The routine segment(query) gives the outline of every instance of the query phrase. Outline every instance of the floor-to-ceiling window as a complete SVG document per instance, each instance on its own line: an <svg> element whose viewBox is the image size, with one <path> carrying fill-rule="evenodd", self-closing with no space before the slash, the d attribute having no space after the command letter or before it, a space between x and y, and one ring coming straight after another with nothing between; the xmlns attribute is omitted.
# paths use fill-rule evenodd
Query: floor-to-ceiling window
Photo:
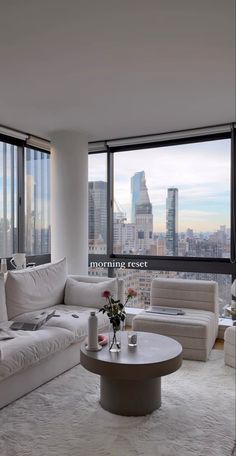
<svg viewBox="0 0 236 456"><path fill-rule="evenodd" d="M47 151L33 147L29 147L26 140L8 136L0 135L0 258L10 258L14 253L23 252L34 262L50 261L50 155Z"/></svg>
<svg viewBox="0 0 236 456"><path fill-rule="evenodd" d="M104 152L96 154L97 163L107 163L108 174L107 187L107 214L108 224L106 252L90 252L90 263L97 272L103 264L108 267L109 274L123 277L127 287L132 286L138 289L138 296L132 305L143 306L149 302L151 278L158 276L189 278L217 281L219 286L220 308L221 315L230 301L230 285L236 273L235 262L235 215L234 211L235 191L235 152L234 141L235 131L231 125L220 129L216 128L190 132L179 133L175 139L173 135L157 135L154 140L148 138L107 141L104 145ZM90 223L94 223L94 230L97 220L93 211L94 220L90 217ZM101 212L102 208L99 201L96 210ZM95 160L89 169L94 168ZM93 210L90 204L89 211Z"/></svg>
<svg viewBox="0 0 236 456"><path fill-rule="evenodd" d="M0 141L0 256L5 258L17 251L18 247L18 176L17 172L18 166L18 146L6 142Z"/></svg>
<svg viewBox="0 0 236 456"><path fill-rule="evenodd" d="M50 253L50 155L41 151L29 148L25 148L24 155L25 177L24 181L25 187L25 250L28 255L38 255Z"/></svg>
<svg viewBox="0 0 236 456"><path fill-rule="evenodd" d="M88 187L89 209L89 253L96 253L105 254L107 251L107 167L106 154L91 154L89 157L89 178Z"/></svg>
<svg viewBox="0 0 236 456"><path fill-rule="evenodd" d="M88 231L89 245L88 247L89 255L103 255L107 254L108 219L107 214L107 153L95 153L89 155L88 193ZM108 268L93 267L92 265L89 269L89 273L92 275L107 276L108 272Z"/></svg>
<svg viewBox="0 0 236 456"><path fill-rule="evenodd" d="M230 180L231 158L231 142L229 138L212 141L206 141L145 149L114 152L114 208L113 231L113 252L123 254L191 257L224 258L230 258Z"/></svg>

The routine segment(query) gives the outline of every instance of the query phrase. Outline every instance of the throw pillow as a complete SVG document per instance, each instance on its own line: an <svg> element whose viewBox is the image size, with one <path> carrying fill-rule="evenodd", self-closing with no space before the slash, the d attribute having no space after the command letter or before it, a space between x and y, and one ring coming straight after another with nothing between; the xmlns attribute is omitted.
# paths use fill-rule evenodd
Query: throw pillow
<svg viewBox="0 0 236 456"><path fill-rule="evenodd" d="M105 298L102 297L102 293L107 290L117 299L117 292L118 288L117 283L117 279L113 279L102 282L97 283L93 283L81 282L71 278L68 278L66 282L65 294L64 303L68 305L76 305L84 307L97 308L101 308L105 303Z"/></svg>
<svg viewBox="0 0 236 456"><path fill-rule="evenodd" d="M39 310L59 304L62 304L64 300L64 292L67 274L66 267L66 259L64 258L58 262L41 265L34 268L31 268L18 271L9 271L6 282L6 301L8 318L11 319L18 315L32 311Z"/></svg>

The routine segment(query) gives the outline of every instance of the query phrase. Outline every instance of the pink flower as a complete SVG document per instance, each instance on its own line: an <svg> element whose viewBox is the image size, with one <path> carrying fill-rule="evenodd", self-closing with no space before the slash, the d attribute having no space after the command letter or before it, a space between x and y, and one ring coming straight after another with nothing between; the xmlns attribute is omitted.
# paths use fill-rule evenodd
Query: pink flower
<svg viewBox="0 0 236 456"><path fill-rule="evenodd" d="M128 288L128 296L131 297L136 297L137 296L137 292L131 288Z"/></svg>
<svg viewBox="0 0 236 456"><path fill-rule="evenodd" d="M109 298L111 295L110 291L106 290L102 293L102 297L107 298Z"/></svg>

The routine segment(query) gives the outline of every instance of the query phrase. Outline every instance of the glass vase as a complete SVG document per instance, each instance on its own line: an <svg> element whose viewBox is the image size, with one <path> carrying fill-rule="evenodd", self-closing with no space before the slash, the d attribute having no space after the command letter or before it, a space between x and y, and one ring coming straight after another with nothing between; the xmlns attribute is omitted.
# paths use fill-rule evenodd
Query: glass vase
<svg viewBox="0 0 236 456"><path fill-rule="evenodd" d="M109 351L113 353L116 353L120 351L121 349L121 330L114 329L112 325L110 325L109 334Z"/></svg>

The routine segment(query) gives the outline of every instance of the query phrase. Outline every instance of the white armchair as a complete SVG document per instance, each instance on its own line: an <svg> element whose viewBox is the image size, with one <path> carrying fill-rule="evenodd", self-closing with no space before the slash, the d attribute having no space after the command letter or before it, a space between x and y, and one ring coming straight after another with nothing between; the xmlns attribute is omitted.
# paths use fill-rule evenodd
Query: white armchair
<svg viewBox="0 0 236 456"><path fill-rule="evenodd" d="M183 358L206 361L215 342L218 330L218 283L211 281L172 279L153 279L151 286L151 306L157 306L171 308L180 308L184 310L184 315L167 315L143 312L133 318L133 327L135 330L152 332L172 337L180 343L183 347Z"/></svg>

